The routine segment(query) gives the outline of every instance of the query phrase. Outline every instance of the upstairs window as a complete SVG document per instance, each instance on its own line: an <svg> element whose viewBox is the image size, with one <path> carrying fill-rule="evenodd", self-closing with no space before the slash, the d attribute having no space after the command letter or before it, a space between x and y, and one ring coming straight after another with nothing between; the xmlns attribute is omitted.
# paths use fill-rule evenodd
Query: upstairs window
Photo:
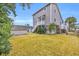
<svg viewBox="0 0 79 59"><path fill-rule="evenodd" d="M42 16L38 17L39 21L41 21L41 17Z"/></svg>
<svg viewBox="0 0 79 59"><path fill-rule="evenodd" d="M45 20L46 18L46 16L44 14L42 17L42 20Z"/></svg>
<svg viewBox="0 0 79 59"><path fill-rule="evenodd" d="M56 9L54 9L55 14L56 13Z"/></svg>
<svg viewBox="0 0 79 59"><path fill-rule="evenodd" d="M46 7L44 7L44 10L46 10Z"/></svg>
<svg viewBox="0 0 79 59"><path fill-rule="evenodd" d="M56 18L54 18L54 22L56 22Z"/></svg>

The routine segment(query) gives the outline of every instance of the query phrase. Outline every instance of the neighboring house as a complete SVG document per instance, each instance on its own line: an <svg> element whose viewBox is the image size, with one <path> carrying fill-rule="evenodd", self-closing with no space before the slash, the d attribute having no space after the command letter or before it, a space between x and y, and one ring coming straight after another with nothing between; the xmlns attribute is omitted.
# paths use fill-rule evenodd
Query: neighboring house
<svg viewBox="0 0 79 59"><path fill-rule="evenodd" d="M33 14L33 30L31 31L34 31L38 25L45 25L48 29L48 26L49 24L54 23L59 26L59 29L63 21L58 7L57 4L53 3L50 3L44 6L44 7L37 11Z"/></svg>
<svg viewBox="0 0 79 59"><path fill-rule="evenodd" d="M14 25L13 24L11 33L14 35L20 35L28 33L26 32L31 32L32 30L32 26L29 26L29 27L25 25Z"/></svg>

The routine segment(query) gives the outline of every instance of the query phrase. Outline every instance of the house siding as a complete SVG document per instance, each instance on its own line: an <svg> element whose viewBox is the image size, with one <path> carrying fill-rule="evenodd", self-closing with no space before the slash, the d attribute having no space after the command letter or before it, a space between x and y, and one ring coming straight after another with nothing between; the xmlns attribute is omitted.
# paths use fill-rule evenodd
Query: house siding
<svg viewBox="0 0 79 59"><path fill-rule="evenodd" d="M46 8L46 25L49 25L50 23L50 6L49 4Z"/></svg>
<svg viewBox="0 0 79 59"><path fill-rule="evenodd" d="M59 11L56 4L53 5L52 3L52 8L53 6L52 11L53 12L51 12L53 17L52 18L53 22L58 25L60 26L62 21ZM54 22L54 19L56 19L56 22Z"/></svg>

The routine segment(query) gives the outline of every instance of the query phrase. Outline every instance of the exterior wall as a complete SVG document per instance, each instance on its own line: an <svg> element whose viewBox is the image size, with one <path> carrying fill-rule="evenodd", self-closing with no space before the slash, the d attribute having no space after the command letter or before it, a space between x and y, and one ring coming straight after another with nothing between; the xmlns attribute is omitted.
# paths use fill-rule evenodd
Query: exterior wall
<svg viewBox="0 0 79 59"><path fill-rule="evenodd" d="M42 10L38 13L33 16L33 26L37 25L39 22L38 16L39 17L43 15L45 15L46 11L44 9Z"/></svg>
<svg viewBox="0 0 79 59"><path fill-rule="evenodd" d="M46 8L46 25L49 25L50 23L50 6L49 4Z"/></svg>
<svg viewBox="0 0 79 59"><path fill-rule="evenodd" d="M42 17L44 15L46 16L46 19L45 19L45 25L48 25L50 23L50 5L47 6L44 8L39 12L33 16L33 27L38 24L37 23L39 23L39 20L38 17L40 17L40 16ZM42 19L42 18L41 19Z"/></svg>
<svg viewBox="0 0 79 59"><path fill-rule="evenodd" d="M53 20L52 18L53 22L55 20L57 21L55 22L54 23L60 26L62 22L62 18L61 17L60 12L56 4L53 5L52 3L54 9L53 10L52 12L53 16Z"/></svg>
<svg viewBox="0 0 79 59"><path fill-rule="evenodd" d="M48 5L43 8L41 9L43 10L41 10L37 13L33 15L33 26L38 25L36 24L40 22L39 21L38 17L43 16L41 15L46 15L45 24L45 25L49 25L50 23L54 23L60 26L62 22L62 19L58 8L56 4L52 3Z"/></svg>

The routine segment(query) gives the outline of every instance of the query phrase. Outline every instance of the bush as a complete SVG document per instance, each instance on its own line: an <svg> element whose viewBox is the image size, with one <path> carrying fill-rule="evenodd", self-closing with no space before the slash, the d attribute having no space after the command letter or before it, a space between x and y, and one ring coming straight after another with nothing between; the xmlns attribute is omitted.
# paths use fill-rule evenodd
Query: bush
<svg viewBox="0 0 79 59"><path fill-rule="evenodd" d="M40 34L45 34L46 32L46 27L43 25L39 25L34 32Z"/></svg>
<svg viewBox="0 0 79 59"><path fill-rule="evenodd" d="M61 33L65 33L67 31L65 29L61 29Z"/></svg>
<svg viewBox="0 0 79 59"><path fill-rule="evenodd" d="M53 29L54 32L56 29L56 24L53 23L49 25L49 30L51 33Z"/></svg>
<svg viewBox="0 0 79 59"><path fill-rule="evenodd" d="M5 55L9 53L11 45L10 47L10 44L9 39L11 35L11 29L12 23L10 18L6 18L6 20L4 19L0 19L0 56L1 54L5 54Z"/></svg>

